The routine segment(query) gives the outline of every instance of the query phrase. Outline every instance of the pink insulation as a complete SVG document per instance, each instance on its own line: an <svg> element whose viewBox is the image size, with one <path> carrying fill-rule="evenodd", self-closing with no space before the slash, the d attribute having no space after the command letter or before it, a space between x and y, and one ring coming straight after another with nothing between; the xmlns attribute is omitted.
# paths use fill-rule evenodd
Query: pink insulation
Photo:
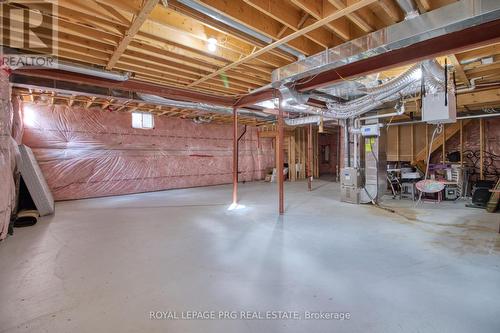
<svg viewBox="0 0 500 333"><path fill-rule="evenodd" d="M131 114L60 106L51 107L30 105L25 105L23 110L25 119L23 143L32 148L35 155L56 200L75 199L191 187L230 183L232 171L232 129L231 125L209 124L196 124L189 120L155 116L155 129L132 129L131 124ZM240 142L239 155L240 181L249 181L263 179L265 169L273 166L274 155L271 140L257 140L257 128L249 127Z"/></svg>
<svg viewBox="0 0 500 333"><path fill-rule="evenodd" d="M8 228L10 220L11 213L14 206L15 198L15 188L13 174L15 166L15 154L17 146L11 135L12 129L13 116L12 107L10 102L11 94L11 90L9 86L9 73L8 68L0 67L0 184L1 188L0 193L0 240L4 239L7 235Z"/></svg>

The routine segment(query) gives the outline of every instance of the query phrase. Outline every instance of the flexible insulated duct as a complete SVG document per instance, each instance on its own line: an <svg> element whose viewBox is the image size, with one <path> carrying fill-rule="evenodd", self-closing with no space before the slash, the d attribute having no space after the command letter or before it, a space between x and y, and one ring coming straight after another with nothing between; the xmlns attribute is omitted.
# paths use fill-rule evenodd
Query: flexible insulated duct
<svg viewBox="0 0 500 333"><path fill-rule="evenodd" d="M169 99L154 95L137 93L137 95L143 100L149 103L167 106L172 107L182 108L201 111L209 113L216 113L228 115L232 115L234 110L230 107L227 107L218 105L203 103L188 102ZM238 114L255 117L271 120L275 116L261 112L252 110L244 109L238 109Z"/></svg>
<svg viewBox="0 0 500 333"><path fill-rule="evenodd" d="M331 121L337 121L337 119L330 118L328 117L324 117L320 115L313 115L311 116L302 117L294 118L289 118L285 119L285 124L289 126L300 126L310 124L318 124L323 120L324 122Z"/></svg>
<svg viewBox="0 0 500 333"><path fill-rule="evenodd" d="M444 72L442 67L434 60L429 60L419 64L415 65L396 78L384 84L367 90L367 95L345 103L331 102L327 103L328 112L323 113L327 117L342 119L353 118L365 113L387 102L399 99L403 96L419 93L422 78L427 89L433 92L444 90Z"/></svg>
<svg viewBox="0 0 500 333"><path fill-rule="evenodd" d="M311 96L312 95L308 94L300 93L293 89L282 85L279 89L281 96L281 107L284 111L292 113L310 114L315 116L323 114L323 110L320 108L308 105L306 104Z"/></svg>

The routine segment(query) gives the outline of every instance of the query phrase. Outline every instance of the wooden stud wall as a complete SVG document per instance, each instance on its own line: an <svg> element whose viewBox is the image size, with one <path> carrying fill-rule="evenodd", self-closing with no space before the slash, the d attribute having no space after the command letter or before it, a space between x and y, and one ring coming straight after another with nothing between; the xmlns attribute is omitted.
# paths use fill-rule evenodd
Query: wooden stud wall
<svg viewBox="0 0 500 333"><path fill-rule="evenodd" d="M462 161L465 141L464 127L471 122L477 122L479 125L479 140L480 154L479 158L480 172L480 178L484 179L484 168L485 130L484 119L467 119L465 120L460 120L455 123L443 125L443 134L437 135L434 139L434 143L431 148L430 144L435 126L421 123L407 125L393 126L386 128L387 134L387 161L392 162L404 161L413 162L420 160L426 160L430 148L433 152L441 151L441 162L445 164L447 141L456 135L459 137L459 148Z"/></svg>
<svg viewBox="0 0 500 333"><path fill-rule="evenodd" d="M288 163L289 167L289 180L292 181L306 179L306 170L307 146L307 127L299 127L294 129L287 128L285 131L285 163ZM318 156L319 152L318 143L318 131L316 127L313 130L313 159L311 165L314 179L319 177L319 160ZM263 126L259 128L259 137L275 137L276 131L274 124L269 126ZM300 170L296 170L296 163L300 164Z"/></svg>

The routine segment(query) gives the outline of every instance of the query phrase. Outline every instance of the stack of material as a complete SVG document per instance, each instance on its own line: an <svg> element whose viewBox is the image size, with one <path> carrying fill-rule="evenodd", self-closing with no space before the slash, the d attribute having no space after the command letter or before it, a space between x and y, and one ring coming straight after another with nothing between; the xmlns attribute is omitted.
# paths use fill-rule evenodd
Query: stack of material
<svg viewBox="0 0 500 333"><path fill-rule="evenodd" d="M492 213L496 211L498 207L500 200L500 193L497 191L500 191L500 178L497 182L497 183L493 190L491 190L492 194L489 201L488 202L486 208L487 211Z"/></svg>
<svg viewBox="0 0 500 333"><path fill-rule="evenodd" d="M49 215L54 213L54 200L51 192L48 186L32 151L30 148L24 145L19 145L20 155L20 159L19 163L20 167L21 175L24 181L40 215L41 216Z"/></svg>

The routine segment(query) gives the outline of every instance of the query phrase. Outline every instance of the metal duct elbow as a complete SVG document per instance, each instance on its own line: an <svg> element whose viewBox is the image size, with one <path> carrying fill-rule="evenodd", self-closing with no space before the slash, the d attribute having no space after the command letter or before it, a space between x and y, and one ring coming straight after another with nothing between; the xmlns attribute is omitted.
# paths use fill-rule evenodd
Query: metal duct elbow
<svg viewBox="0 0 500 333"><path fill-rule="evenodd" d="M440 82L445 82L444 69L436 60L432 59L434 60L428 60L423 62L422 64L424 68L424 70L430 74L433 78Z"/></svg>
<svg viewBox="0 0 500 333"><path fill-rule="evenodd" d="M279 88L281 96L281 103L280 107L284 110L288 112L295 113L303 113L307 114L318 115L322 113L322 109L317 107L307 105L308 100L311 96L310 94L300 93L295 90L285 86Z"/></svg>
<svg viewBox="0 0 500 333"><path fill-rule="evenodd" d="M308 94L300 93L295 90L285 86L281 86L279 90L281 94L281 100L282 106L291 105L293 106L298 105L302 105L306 104L310 97L310 94Z"/></svg>
<svg viewBox="0 0 500 333"><path fill-rule="evenodd" d="M404 21L415 17L420 15L418 8L414 0L396 0L396 1L399 6L403 11L405 15Z"/></svg>

